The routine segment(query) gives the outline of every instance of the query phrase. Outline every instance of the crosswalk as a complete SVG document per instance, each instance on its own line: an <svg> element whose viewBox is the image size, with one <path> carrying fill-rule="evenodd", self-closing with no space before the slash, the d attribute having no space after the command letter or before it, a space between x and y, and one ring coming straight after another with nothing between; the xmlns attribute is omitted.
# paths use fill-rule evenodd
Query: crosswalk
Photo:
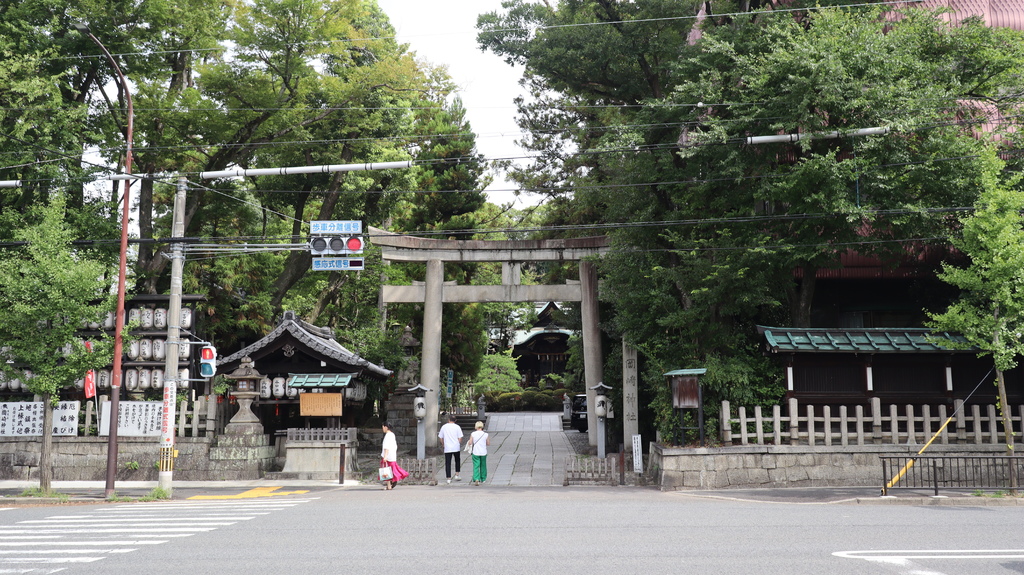
<svg viewBox="0 0 1024 575"><path fill-rule="evenodd" d="M250 520L310 501L309 497L267 500L224 501L220 500L141 503L83 507L76 513L67 513L64 508L57 514L43 518L3 524L4 515L0 515L0 574L44 575L62 572L73 574L73 565L99 561L112 555L129 553L176 539L209 532L219 528Z"/></svg>

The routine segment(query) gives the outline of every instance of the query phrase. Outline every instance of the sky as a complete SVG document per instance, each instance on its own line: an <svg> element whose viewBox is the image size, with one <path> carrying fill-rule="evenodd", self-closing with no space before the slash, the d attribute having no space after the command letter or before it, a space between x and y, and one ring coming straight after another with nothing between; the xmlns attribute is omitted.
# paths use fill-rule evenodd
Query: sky
<svg viewBox="0 0 1024 575"><path fill-rule="evenodd" d="M477 135L477 149L485 158L492 159L523 156L523 152L514 142L522 135L515 123L515 107L512 100L524 90L518 85L522 70L506 64L502 58L490 52L482 52L476 42L476 22L478 14L501 10L501 0L377 0L380 6L389 17L396 31L398 41L409 45L409 49L420 59L435 65L445 65L457 85L473 130ZM486 189L491 203L517 202L519 208L537 203L536 197L526 196L516 199L511 190L514 186L499 177Z"/></svg>

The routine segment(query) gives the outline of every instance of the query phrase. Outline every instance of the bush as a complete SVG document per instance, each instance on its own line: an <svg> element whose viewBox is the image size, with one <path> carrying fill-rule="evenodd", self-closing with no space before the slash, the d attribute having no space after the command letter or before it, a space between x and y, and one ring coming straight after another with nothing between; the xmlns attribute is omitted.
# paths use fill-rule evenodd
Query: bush
<svg viewBox="0 0 1024 575"><path fill-rule="evenodd" d="M511 411L522 410L522 392L509 392L507 393L501 393L498 397L496 403L496 411Z"/></svg>

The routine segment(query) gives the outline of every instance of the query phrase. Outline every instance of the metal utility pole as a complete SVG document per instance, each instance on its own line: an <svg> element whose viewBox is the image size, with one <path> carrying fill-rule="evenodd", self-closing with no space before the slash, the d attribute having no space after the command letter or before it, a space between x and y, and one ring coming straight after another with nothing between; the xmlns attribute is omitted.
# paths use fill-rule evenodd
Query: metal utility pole
<svg viewBox="0 0 1024 575"><path fill-rule="evenodd" d="M175 439L176 395L179 376L179 365L181 309L182 283L184 256L181 241L173 241L184 236L184 214L186 190L187 186L185 177L179 177L174 200L172 218L171 279L167 326L167 342L163 393L163 405L159 459L158 486L170 496L172 492L172 483L175 454Z"/></svg>
<svg viewBox="0 0 1024 575"><path fill-rule="evenodd" d="M117 463L117 427L119 416L119 399L122 377L123 333L124 326L128 232L130 217L130 179L125 179L123 197L118 281L117 286L117 305L115 315L115 324L110 409L105 495L109 498L113 496ZM72 26L81 34L87 37L100 48L116 73L127 104L125 174L132 174L133 148L133 102L127 81L116 61L111 54L98 38L92 34L88 26L81 23L77 23Z"/></svg>

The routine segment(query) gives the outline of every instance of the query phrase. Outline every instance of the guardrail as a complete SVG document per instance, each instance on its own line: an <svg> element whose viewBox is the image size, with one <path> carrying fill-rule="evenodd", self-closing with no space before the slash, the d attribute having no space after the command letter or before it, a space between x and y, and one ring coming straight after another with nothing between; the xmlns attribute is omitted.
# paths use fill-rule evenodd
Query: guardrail
<svg viewBox="0 0 1024 575"><path fill-rule="evenodd" d="M1021 485L1021 480L1024 475L1024 457L1014 456L881 456L883 482L882 495L886 495L889 489L902 488L933 489L934 494L938 495L940 489L1018 489Z"/></svg>

